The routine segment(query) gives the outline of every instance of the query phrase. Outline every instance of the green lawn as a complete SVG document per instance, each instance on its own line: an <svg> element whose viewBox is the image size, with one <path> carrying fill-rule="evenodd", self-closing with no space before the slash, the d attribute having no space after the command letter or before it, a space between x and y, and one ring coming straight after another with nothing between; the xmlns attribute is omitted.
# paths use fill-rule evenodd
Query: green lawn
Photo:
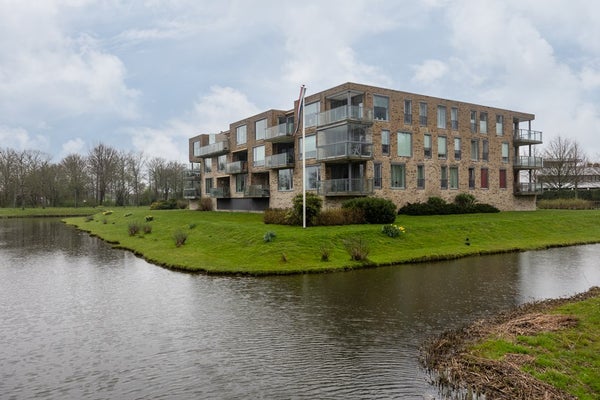
<svg viewBox="0 0 600 400"><path fill-rule="evenodd" d="M90 215L99 212L99 208L87 207L81 207L77 208L71 207L47 207L45 208L0 208L0 218L38 217L60 217L75 216Z"/></svg>
<svg viewBox="0 0 600 400"><path fill-rule="evenodd" d="M600 242L600 211L548 210L486 214L411 217L399 215L395 223L406 228L406 233L397 238L390 238L381 233L382 225L359 225L303 228L294 226L266 225L262 222L262 214L246 213L204 212L184 210L151 211L146 208L115 208L111 215L95 214L92 222L83 217L67 218L66 222L143 256L151 262L173 268L220 273L261 274L282 274L336 270L351 268L460 257L470 255L519 250L543 249L547 247ZM370 248L367 262L352 261L344 246L344 241L350 238L361 238ZM146 215L153 215L152 233L129 236L127 227L132 220L143 224ZM177 230L182 230L188 234L186 244L177 248L172 237ZM263 237L268 230L276 234L273 242L264 242ZM329 261L321 261L322 248L330 249Z"/></svg>

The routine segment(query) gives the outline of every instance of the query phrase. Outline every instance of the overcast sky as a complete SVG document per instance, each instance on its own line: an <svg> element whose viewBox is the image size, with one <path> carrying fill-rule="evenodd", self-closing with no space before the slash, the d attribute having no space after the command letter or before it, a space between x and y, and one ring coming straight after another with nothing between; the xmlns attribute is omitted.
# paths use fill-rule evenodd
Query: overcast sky
<svg viewBox="0 0 600 400"><path fill-rule="evenodd" d="M537 116L532 129L543 130L545 143L559 135L579 141L592 159L600 160L600 2L589 0L400 0L304 1L266 0L172 1L0 0L0 148L42 150L58 161L70 153L85 153L100 141L123 150L143 151L146 155L187 162L187 139L197 134L223 131L233 122L268 109L291 109L301 84L306 84L308 95L348 81L363 83L423 94L533 113Z"/></svg>

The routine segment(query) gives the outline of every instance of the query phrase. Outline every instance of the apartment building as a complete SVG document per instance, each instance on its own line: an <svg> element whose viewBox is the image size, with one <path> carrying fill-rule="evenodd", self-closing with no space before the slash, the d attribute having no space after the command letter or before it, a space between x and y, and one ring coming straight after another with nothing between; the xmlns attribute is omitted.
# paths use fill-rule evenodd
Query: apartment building
<svg viewBox="0 0 600 400"><path fill-rule="evenodd" d="M196 207L201 196L211 198L216 210L259 210L290 207L294 196L302 191L302 180L304 175L307 190L322 196L325 208L338 206L346 199L361 196L375 196L390 199L399 207L409 202L425 201L433 195L451 202L458 193L466 192L474 195L479 201L491 204L502 210L535 210L535 199L542 189L533 179L533 172L542 167L542 159L533 155L533 146L542 143L542 132L532 130L533 114L514 111L354 83L346 83L306 97L304 111L304 140L302 136L302 119L295 115L298 99L290 110L271 110L231 123L228 129L219 133L201 134L189 139L189 160L192 166L186 175L185 197L190 200L190 208Z"/></svg>

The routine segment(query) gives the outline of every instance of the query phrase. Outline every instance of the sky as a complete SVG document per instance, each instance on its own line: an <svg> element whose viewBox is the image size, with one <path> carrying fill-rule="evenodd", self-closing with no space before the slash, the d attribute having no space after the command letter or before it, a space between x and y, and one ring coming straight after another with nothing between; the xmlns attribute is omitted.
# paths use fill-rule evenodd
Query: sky
<svg viewBox="0 0 600 400"><path fill-rule="evenodd" d="M145 0L33 0L0 0L0 148L41 150L58 162L70 153L86 154L100 142L124 151L142 152L147 156L187 162L189 138L201 133L213 133L228 129L229 124L269 109L292 109L301 85L305 83L309 95L348 81L536 114L531 129L543 131L545 144L558 136L573 139L583 146L589 158L600 161L600 2L588 0L309 0L302 1L270 0Z"/></svg>

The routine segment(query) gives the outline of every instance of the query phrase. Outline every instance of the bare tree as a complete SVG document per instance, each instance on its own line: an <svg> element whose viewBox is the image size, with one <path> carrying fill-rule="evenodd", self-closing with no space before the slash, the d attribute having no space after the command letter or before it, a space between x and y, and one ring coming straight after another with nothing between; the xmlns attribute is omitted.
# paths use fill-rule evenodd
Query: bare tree
<svg viewBox="0 0 600 400"><path fill-rule="evenodd" d="M143 171L146 163L145 156L140 152L136 153L130 152L127 156L127 168L129 172L129 176L131 181L130 184L133 194L134 200L133 198L134 205L139 206L141 202L141 196L143 189Z"/></svg>
<svg viewBox="0 0 600 400"><path fill-rule="evenodd" d="M544 168L537 174L538 181L542 183L547 187L555 189L577 188L581 181L587 160L585 155L581 146L577 141L559 136L556 136L549 144L544 153Z"/></svg>
<svg viewBox="0 0 600 400"><path fill-rule="evenodd" d="M16 195L15 168L16 152L13 150L8 148L4 149L0 148L0 206L5 207L9 206Z"/></svg>
<svg viewBox="0 0 600 400"><path fill-rule="evenodd" d="M89 152L88 159L88 167L94 185L95 199L98 204L102 204L105 200L107 192L113 180L118 157L118 151L112 147L99 143Z"/></svg>
<svg viewBox="0 0 600 400"><path fill-rule="evenodd" d="M83 198L88 188L89 178L86 171L87 162L85 158L78 154L69 154L60 162L61 174L65 182L66 187L69 194L68 197L72 194L75 207L78 207L79 203Z"/></svg>

